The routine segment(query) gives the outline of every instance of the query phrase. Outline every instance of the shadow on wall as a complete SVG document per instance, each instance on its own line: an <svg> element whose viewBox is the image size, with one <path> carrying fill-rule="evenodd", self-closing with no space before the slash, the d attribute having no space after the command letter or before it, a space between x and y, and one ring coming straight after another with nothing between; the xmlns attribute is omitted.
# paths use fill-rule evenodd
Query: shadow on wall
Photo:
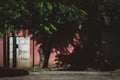
<svg viewBox="0 0 120 80"><path fill-rule="evenodd" d="M116 70L120 68L119 57L120 57L119 52L119 45L120 43L117 34L114 33L114 34L110 32L105 31L103 31L107 33L101 34L102 38L100 39L102 43L99 44L102 46L99 46L99 55L98 52L96 49L96 46L92 46L89 44L84 44L83 42L83 45L79 44L76 47L75 45L72 47L68 45L67 47L62 47L61 51L59 48L55 50L53 50L52 54L51 52L51 56L55 56L57 58L54 58L54 59L51 57L53 60L51 62L53 61L57 64L51 67L58 68L58 70L72 70L76 71L87 70L92 69L90 70L103 71L112 71ZM93 52L94 52L94 54L90 54ZM62 52L62 50L65 50L65 51ZM73 51L72 53L71 51L72 49ZM66 42L67 44L67 41ZM70 50L69 49L70 47ZM67 52L66 50L67 49Z"/></svg>

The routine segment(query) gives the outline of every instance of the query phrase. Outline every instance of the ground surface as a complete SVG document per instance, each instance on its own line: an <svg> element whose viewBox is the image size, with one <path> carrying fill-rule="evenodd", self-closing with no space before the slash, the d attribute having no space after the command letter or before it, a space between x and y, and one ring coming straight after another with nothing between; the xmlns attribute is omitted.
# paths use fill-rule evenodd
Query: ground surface
<svg viewBox="0 0 120 80"><path fill-rule="evenodd" d="M120 71L114 71L104 72L88 71L44 71L30 70L27 72L24 70L14 70L11 72L8 73L11 74L13 73L15 75L9 76L11 75L7 75L9 70L7 72L7 69L5 73L3 70L0 74L4 72L4 75L6 72L6 76L2 76L1 75L0 80L120 80Z"/></svg>

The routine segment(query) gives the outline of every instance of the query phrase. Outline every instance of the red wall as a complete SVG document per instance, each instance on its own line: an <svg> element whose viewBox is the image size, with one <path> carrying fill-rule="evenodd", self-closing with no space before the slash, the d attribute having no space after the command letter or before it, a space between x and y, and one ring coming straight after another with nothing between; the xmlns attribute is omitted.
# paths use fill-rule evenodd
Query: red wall
<svg viewBox="0 0 120 80"><path fill-rule="evenodd" d="M0 67L3 67L3 41L4 40L0 39Z"/></svg>
<svg viewBox="0 0 120 80"><path fill-rule="evenodd" d="M39 53L38 53L38 49L41 44L36 44L37 43L36 40L33 40L32 37L34 35L28 34L28 30L21 30L16 34L16 36L23 36L24 33L25 33L25 36L29 36L30 37L30 66L33 67L33 61L34 61L34 64L36 66L36 65L39 65ZM3 67L3 39L2 38L0 38L0 67ZM55 53L51 53L50 57L49 62L51 64L56 62L54 62L55 56L57 55ZM34 49L34 52L33 52L33 49ZM33 55L34 55L34 58L33 58ZM33 53L35 53L33 54ZM10 35L11 35L11 34ZM34 59L34 60L33 60Z"/></svg>

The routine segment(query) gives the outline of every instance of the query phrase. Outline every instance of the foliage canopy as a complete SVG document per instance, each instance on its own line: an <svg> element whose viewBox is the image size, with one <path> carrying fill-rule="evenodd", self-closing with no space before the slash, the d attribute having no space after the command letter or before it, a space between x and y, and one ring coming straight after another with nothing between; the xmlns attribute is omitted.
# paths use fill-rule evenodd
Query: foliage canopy
<svg viewBox="0 0 120 80"><path fill-rule="evenodd" d="M0 27L3 29L0 32L3 33L7 33L7 34L11 32L15 32L20 29L29 29L30 33L35 34L44 33L42 34L47 33L49 35L50 33L50 35L57 31L58 27L57 24L61 24L69 21L73 21L76 20L81 21L85 19L84 17L88 14L86 12L75 5L76 4L67 5L68 1L66 0L66 1L42 0L18 0L20 1L12 0L5 0L7 1L1 0L0 3Z"/></svg>

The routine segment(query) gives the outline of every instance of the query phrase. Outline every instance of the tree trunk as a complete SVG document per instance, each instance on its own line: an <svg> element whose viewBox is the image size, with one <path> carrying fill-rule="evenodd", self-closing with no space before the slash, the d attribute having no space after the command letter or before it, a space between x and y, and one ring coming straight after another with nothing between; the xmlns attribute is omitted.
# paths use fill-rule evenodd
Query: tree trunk
<svg viewBox="0 0 120 80"><path fill-rule="evenodd" d="M48 63L51 50L52 46L52 37L51 36L47 36L44 40L42 47L44 56L45 57L44 62L43 68L48 68Z"/></svg>
<svg viewBox="0 0 120 80"><path fill-rule="evenodd" d="M39 67L42 68L43 68L44 63L45 59L45 57L43 53L43 49L40 47L38 51L39 53L39 59L40 59L39 63Z"/></svg>

